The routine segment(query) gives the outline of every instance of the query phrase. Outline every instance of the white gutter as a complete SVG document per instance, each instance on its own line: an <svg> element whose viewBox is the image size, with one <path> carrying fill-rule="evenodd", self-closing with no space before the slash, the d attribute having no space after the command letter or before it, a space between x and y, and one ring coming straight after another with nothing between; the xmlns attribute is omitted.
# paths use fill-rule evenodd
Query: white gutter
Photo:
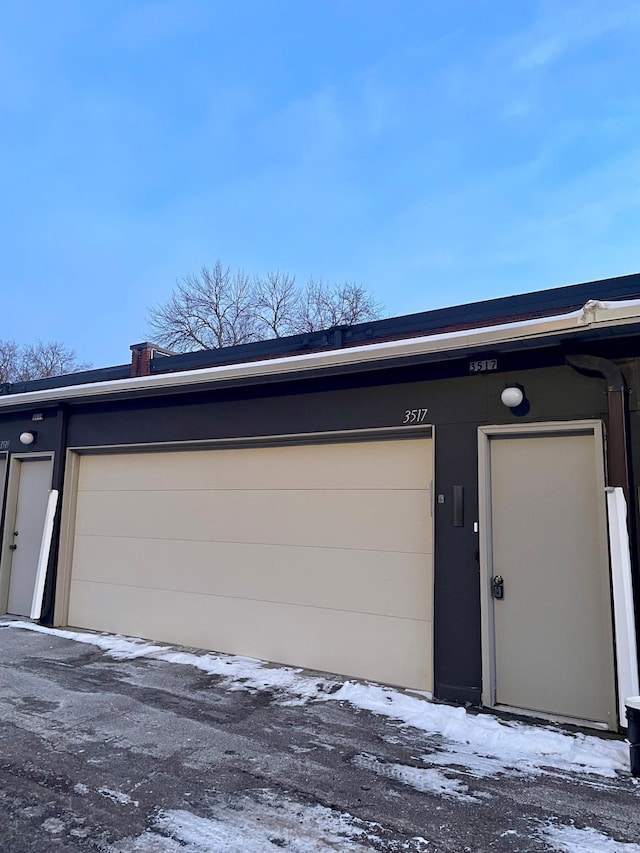
<svg viewBox="0 0 640 853"><path fill-rule="evenodd" d="M108 396L112 394L132 393L143 390L161 390L264 376L286 375L338 366L347 366L451 350L488 348L499 343L549 337L553 335L584 331L589 328L624 325L640 321L640 300L628 300L617 302L604 302L589 300L582 310L560 315L487 327L417 337L327 351L257 361L238 363L156 375L98 382L0 396L0 408L28 404L37 405L46 401Z"/></svg>

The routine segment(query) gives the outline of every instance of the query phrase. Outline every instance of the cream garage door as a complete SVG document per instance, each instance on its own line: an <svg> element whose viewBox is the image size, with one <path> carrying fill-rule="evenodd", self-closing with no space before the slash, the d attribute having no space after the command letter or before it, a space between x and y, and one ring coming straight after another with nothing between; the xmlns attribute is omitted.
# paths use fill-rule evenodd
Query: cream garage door
<svg viewBox="0 0 640 853"><path fill-rule="evenodd" d="M250 448L86 455L80 459L68 622L72 626L108 631L259 658L427 690L432 689L432 522L430 508L432 441L424 438Z"/></svg>

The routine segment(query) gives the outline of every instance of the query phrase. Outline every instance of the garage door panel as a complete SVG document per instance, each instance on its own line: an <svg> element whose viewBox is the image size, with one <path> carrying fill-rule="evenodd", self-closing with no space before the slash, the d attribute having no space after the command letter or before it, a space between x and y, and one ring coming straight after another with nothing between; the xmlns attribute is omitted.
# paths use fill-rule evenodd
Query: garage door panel
<svg viewBox="0 0 640 853"><path fill-rule="evenodd" d="M432 441L419 439L316 445L92 455L80 457L68 622L72 625L219 650L425 689L432 689L432 526L431 511Z"/></svg>
<svg viewBox="0 0 640 853"><path fill-rule="evenodd" d="M412 619L430 619L432 611L431 555L375 552L265 545L239 545L235 543L188 542L79 536L76 541L77 580L98 583L108 582L123 587L159 588L184 592L201 592L207 595L252 599L394 616Z"/></svg>
<svg viewBox="0 0 640 853"><path fill-rule="evenodd" d="M77 581L74 595L75 605L70 612L69 621L74 626L134 635L201 648L213 648L217 651L271 660L275 662L350 675L425 690L431 689L432 679L431 622L419 621L256 601L220 600L210 596L145 589L128 589L124 601L119 587L100 583L97 596L93 584ZM317 637L331 638L331 643L318 644Z"/></svg>
<svg viewBox="0 0 640 853"><path fill-rule="evenodd" d="M430 551L429 492L337 490L260 490L256 491L172 491L140 493L136 492L85 492L78 510L77 533L99 536L107 524L110 536L220 541L249 543L282 544L392 551L418 550L423 553Z"/></svg>
<svg viewBox="0 0 640 853"><path fill-rule="evenodd" d="M105 466L106 455L83 456L78 487L80 491L109 491L181 489L263 489L422 488L424 484L422 465L430 466L429 441L415 440L339 443L319 446L299 445L205 451L171 451L163 453L162 465L158 465L158 453L115 454L109 457L109 464ZM326 458L331 458L331 465L326 464Z"/></svg>

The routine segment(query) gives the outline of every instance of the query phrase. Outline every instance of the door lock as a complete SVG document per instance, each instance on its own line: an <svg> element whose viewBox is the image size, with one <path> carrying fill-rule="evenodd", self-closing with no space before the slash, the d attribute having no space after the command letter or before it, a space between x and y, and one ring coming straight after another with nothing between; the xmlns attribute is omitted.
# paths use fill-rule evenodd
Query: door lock
<svg viewBox="0 0 640 853"><path fill-rule="evenodd" d="M504 580L501 575L493 576L492 583L492 593L494 598L501 600L504 598Z"/></svg>

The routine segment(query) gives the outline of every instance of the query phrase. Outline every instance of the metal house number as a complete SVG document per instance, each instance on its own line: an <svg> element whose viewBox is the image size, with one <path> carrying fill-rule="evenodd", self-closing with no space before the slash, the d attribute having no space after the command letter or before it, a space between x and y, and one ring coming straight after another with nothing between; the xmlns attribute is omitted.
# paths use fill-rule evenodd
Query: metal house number
<svg viewBox="0 0 640 853"><path fill-rule="evenodd" d="M488 359L472 361L469 362L469 372L474 373L496 371L498 367L497 359Z"/></svg>
<svg viewBox="0 0 640 853"><path fill-rule="evenodd" d="M405 410L404 417L402 423L406 424L423 423L429 408L419 408L417 409L409 409Z"/></svg>

